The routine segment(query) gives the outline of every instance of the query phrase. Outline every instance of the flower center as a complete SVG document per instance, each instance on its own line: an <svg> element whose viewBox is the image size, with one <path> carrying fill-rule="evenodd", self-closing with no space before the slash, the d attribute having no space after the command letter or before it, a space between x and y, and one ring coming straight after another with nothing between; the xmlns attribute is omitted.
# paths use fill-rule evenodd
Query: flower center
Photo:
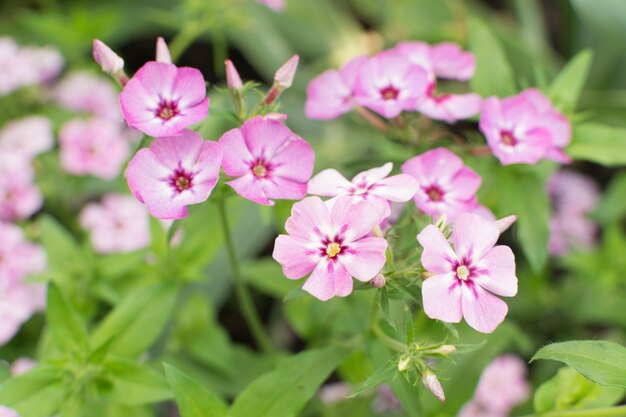
<svg viewBox="0 0 626 417"><path fill-rule="evenodd" d="M181 168L175 170L173 174L169 178L169 182L171 187L173 188L179 193L189 189L193 186L193 175Z"/></svg>
<svg viewBox="0 0 626 417"><path fill-rule="evenodd" d="M456 270L457 277L463 281L465 281L469 278L470 272L466 265L460 265Z"/></svg>
<svg viewBox="0 0 626 417"><path fill-rule="evenodd" d="M399 90L394 87L390 85L380 90L380 94L384 101L385 100L394 100L398 98L399 94Z"/></svg>
<svg viewBox="0 0 626 417"><path fill-rule="evenodd" d="M443 200L444 193L442 189L436 185L432 185L425 189L425 192L429 199L433 202L439 202Z"/></svg>
<svg viewBox="0 0 626 417"><path fill-rule="evenodd" d="M177 103L172 101L163 100L160 104L156 112L157 117L165 121L166 121L174 117L180 113L178 109Z"/></svg>
<svg viewBox="0 0 626 417"><path fill-rule="evenodd" d="M326 249L326 253L329 258L334 258L335 256L341 252L341 247L338 243L334 242L328 245Z"/></svg>
<svg viewBox="0 0 626 417"><path fill-rule="evenodd" d="M262 178L266 177L267 173L267 169L263 162L259 161L253 166L252 170L255 176L261 178Z"/></svg>
<svg viewBox="0 0 626 417"><path fill-rule="evenodd" d="M502 131L501 134L501 142L507 146L514 146L517 144L517 140L510 131Z"/></svg>

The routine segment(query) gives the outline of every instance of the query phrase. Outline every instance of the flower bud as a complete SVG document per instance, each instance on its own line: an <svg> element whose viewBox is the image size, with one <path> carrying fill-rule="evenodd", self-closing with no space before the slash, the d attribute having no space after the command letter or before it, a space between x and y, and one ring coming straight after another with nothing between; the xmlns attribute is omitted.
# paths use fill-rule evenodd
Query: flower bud
<svg viewBox="0 0 626 417"><path fill-rule="evenodd" d="M172 64L172 61L169 49L163 37L158 37L156 45L156 61L163 63Z"/></svg>
<svg viewBox="0 0 626 417"><path fill-rule="evenodd" d="M501 234L509 228L517 219L518 218L514 215L510 215L503 218L496 220L496 226Z"/></svg>
<svg viewBox="0 0 626 417"><path fill-rule="evenodd" d="M398 364L398 369L401 373L402 372L406 371L411 363L411 356L407 355L404 355L399 359Z"/></svg>
<svg viewBox="0 0 626 417"><path fill-rule="evenodd" d="M124 63L123 59L116 54L113 50L100 40L96 39L93 42L93 55L94 59L106 74L115 75L123 71Z"/></svg>
<svg viewBox="0 0 626 417"><path fill-rule="evenodd" d="M457 350L455 346L451 345L443 345L438 348L432 351L434 353L444 355L448 355L455 352Z"/></svg>
<svg viewBox="0 0 626 417"><path fill-rule="evenodd" d="M283 89L289 88L292 84L297 68L299 61L299 55L295 55L291 58L276 71L274 78L275 83Z"/></svg>
<svg viewBox="0 0 626 417"><path fill-rule="evenodd" d="M370 284L374 287L377 288L381 288L385 286L386 282L385 276L379 273L374 278L370 280Z"/></svg>
<svg viewBox="0 0 626 417"><path fill-rule="evenodd" d="M237 70L231 60L227 59L225 62L226 73L228 88L235 91L241 91L243 88L243 84L239 74Z"/></svg>
<svg viewBox="0 0 626 417"><path fill-rule="evenodd" d="M422 374L422 382L441 402L445 401L445 395L442 387L438 379L434 373L428 370Z"/></svg>
<svg viewBox="0 0 626 417"><path fill-rule="evenodd" d="M265 119L274 120L283 123L287 121L288 117L288 115L283 113L269 113L264 116Z"/></svg>

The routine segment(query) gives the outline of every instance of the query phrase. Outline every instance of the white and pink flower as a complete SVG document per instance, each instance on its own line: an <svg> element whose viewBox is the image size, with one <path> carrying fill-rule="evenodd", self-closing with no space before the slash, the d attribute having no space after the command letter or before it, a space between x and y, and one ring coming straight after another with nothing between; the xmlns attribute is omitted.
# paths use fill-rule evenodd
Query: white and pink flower
<svg viewBox="0 0 626 417"><path fill-rule="evenodd" d="M39 189L34 182L34 172L29 162L20 158L16 158L10 154L1 153L0 156L0 220L8 220L13 221L28 218L39 210L43 204L43 198Z"/></svg>
<svg viewBox="0 0 626 417"><path fill-rule="evenodd" d="M30 116L24 118L12 121L6 124L0 131L0 154L9 155L13 158L20 158L28 162L37 155L51 149L54 144L51 121L47 118L42 116Z"/></svg>
<svg viewBox="0 0 626 417"><path fill-rule="evenodd" d="M317 196L308 197L293 205L291 217L287 221L285 227L289 235L280 235L276 240L272 257L282 265L284 275L290 279L299 279L311 273L302 288L320 300L324 301L336 296L344 297L350 294L353 288L353 277L362 282L368 282L381 270L385 263L386 239L369 236L370 232L381 222L381 215L369 202L364 201L354 204L349 197L340 198L331 209Z"/></svg>

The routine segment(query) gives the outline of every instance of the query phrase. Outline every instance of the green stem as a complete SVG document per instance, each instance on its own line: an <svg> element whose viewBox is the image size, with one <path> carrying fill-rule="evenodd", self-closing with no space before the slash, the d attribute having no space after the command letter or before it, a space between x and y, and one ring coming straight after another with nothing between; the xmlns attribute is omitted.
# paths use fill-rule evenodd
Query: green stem
<svg viewBox="0 0 626 417"><path fill-rule="evenodd" d="M225 205L225 197L223 194L218 197L218 203L221 221L227 253L231 269L237 299L246 322L257 344L265 353L274 354L274 348L269 337L266 333L257 311L254 305L250 292L241 275L239 265L234 246L228 221L227 212Z"/></svg>
<svg viewBox="0 0 626 417"><path fill-rule="evenodd" d="M194 22L192 22L183 27L183 28L172 40L169 45L170 54L173 62L176 63L188 47L194 42L196 38L202 34L203 30L201 25Z"/></svg>
<svg viewBox="0 0 626 417"><path fill-rule="evenodd" d="M626 417L626 406L617 406L619 407L604 408L581 410L573 410L555 411L544 413L528 415L523 417Z"/></svg>
<svg viewBox="0 0 626 417"><path fill-rule="evenodd" d="M379 297L374 297L371 308L369 318L369 326L374 335L379 339L379 341L389 348L400 352L404 352L407 350L407 346L403 343L391 337L384 332L379 326L378 321Z"/></svg>

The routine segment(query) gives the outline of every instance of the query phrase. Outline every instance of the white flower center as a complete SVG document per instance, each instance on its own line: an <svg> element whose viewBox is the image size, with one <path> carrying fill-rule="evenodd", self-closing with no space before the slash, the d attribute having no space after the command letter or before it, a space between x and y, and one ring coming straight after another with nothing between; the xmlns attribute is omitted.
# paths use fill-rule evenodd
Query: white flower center
<svg viewBox="0 0 626 417"><path fill-rule="evenodd" d="M470 272L468 268L464 265L460 265L462 266L457 267L456 272L458 278L464 281L466 281L468 278L470 274Z"/></svg>

